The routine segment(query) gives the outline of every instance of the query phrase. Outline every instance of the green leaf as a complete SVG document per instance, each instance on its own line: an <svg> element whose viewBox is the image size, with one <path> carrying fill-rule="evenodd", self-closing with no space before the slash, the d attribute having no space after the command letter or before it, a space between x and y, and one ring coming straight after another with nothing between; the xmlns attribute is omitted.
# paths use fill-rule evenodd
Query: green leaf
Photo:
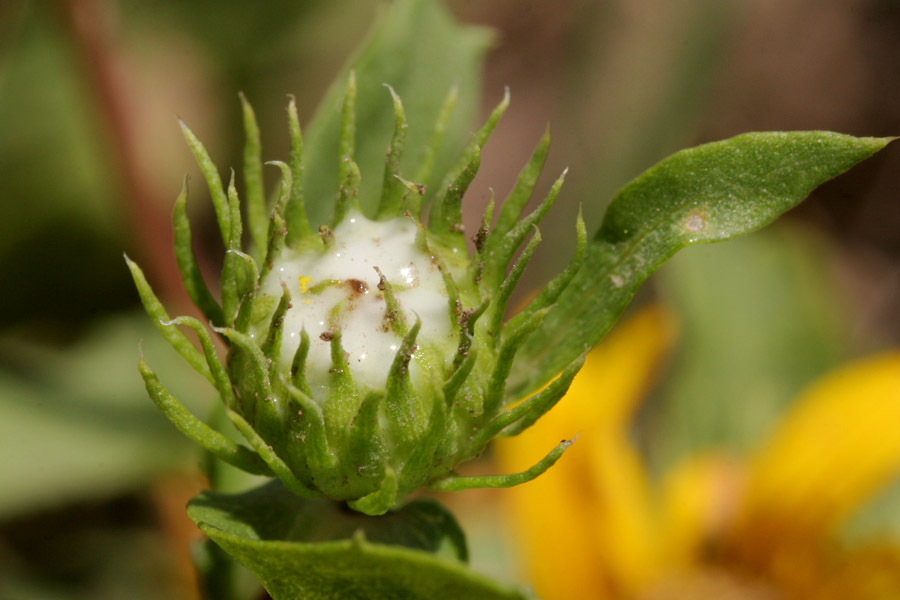
<svg viewBox="0 0 900 600"><path fill-rule="evenodd" d="M194 416L163 387L155 373L151 369L142 358L138 365L149 396L168 419L184 434L216 457L225 462L254 474L272 475L258 455L244 446L235 443Z"/></svg>
<svg viewBox="0 0 900 600"><path fill-rule="evenodd" d="M437 502L425 499L417 500L398 510L379 517L369 517L347 510L340 504L322 499L300 499L289 492L277 481L243 494L227 495L205 492L188 504L188 515L207 535L258 577L275 600L430 599L436 598L497 599L523 599L529 597L472 572L465 565L467 551L463 534L452 515Z"/></svg>
<svg viewBox="0 0 900 600"><path fill-rule="evenodd" d="M125 256L126 263L132 275L143 306L162 335L172 346L196 371L202 375L215 386L215 380L210 372L204 356L191 342L188 338L171 323L171 319L147 281L142 271L138 265Z"/></svg>
<svg viewBox="0 0 900 600"><path fill-rule="evenodd" d="M828 132L749 133L678 152L648 170L617 192L591 245L584 265L546 318L543 327L530 337L519 352L509 389L522 394L541 386L606 334L646 278L677 251L689 245L726 240L759 229L802 201L814 188L882 149L891 140L887 138L860 138Z"/></svg>
<svg viewBox="0 0 900 600"><path fill-rule="evenodd" d="M390 93L382 84L389 83L402 99L409 126L401 166L403 176L413 177L426 155L426 146L430 143L435 123L451 87L458 84L458 98L438 155L431 181L440 181L453 163L471 131L470 125L479 103L482 58L491 38L485 30L457 24L448 10L439 3L423 0L396 0L380 18L368 40L331 87L306 131L304 143L304 170L303 187L310 222L314 229L327 221L332 213L338 178L341 105L349 67L355 68L357 84L355 158L362 175L359 197L363 211L372 216L380 199L386 150L391 142L395 121L394 107Z"/></svg>
<svg viewBox="0 0 900 600"><path fill-rule="evenodd" d="M221 307L210 292L204 280L192 247L192 236L187 214L188 179L185 177L181 193L176 200L173 215L174 243L175 257L184 287L193 302L213 324L220 326L224 325L224 318Z"/></svg>
<svg viewBox="0 0 900 600"><path fill-rule="evenodd" d="M243 162L243 169L246 199L247 223L253 247L253 256L258 261L263 260L267 239L268 217L264 189L260 134L254 110L244 95L240 92L239 97L241 102L243 114L245 140Z"/></svg>

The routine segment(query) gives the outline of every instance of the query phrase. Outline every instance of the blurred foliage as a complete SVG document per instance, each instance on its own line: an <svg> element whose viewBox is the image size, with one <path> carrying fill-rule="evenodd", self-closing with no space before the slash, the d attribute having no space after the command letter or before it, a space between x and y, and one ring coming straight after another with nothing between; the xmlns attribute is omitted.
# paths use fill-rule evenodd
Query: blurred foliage
<svg viewBox="0 0 900 600"><path fill-rule="evenodd" d="M563 80L571 95L570 106L565 118L585 132L578 145L579 163L603 166L599 169L590 169L574 182L579 197L593 199L585 204L585 217L590 226L598 224L607 203L618 187L664 157L684 147L693 139L706 104L705 99L723 52L736 10L735 3L712 0L679 0L675 2L658 3L651 12L637 5L596 2L587 4L585 17L576 26L579 33ZM601 67L600 74L594 74L581 63L584 56ZM602 136L603 143L594 143L593 136Z"/></svg>
<svg viewBox="0 0 900 600"><path fill-rule="evenodd" d="M741 453L755 445L790 399L814 378L847 358L849 338L846 328L846 307L826 263L829 255L823 239L790 224L778 224L747 237L719 247L697 247L678 255L662 272L662 293L680 319L680 340L655 404L644 409L647 427L645 438L656 463L670 464L703 447L722 446Z"/></svg>
<svg viewBox="0 0 900 600"><path fill-rule="evenodd" d="M109 166L105 147L97 133L100 117L91 104L78 64L68 47L68 41L56 31L46 11L30 10L20 18L18 31L10 32L12 42L0 72L0 173L4 173L2 185L3 208L0 220L0 275L6 292L0 295L0 329L24 321L36 321L69 339L86 320L133 304L127 274L120 271L118 256L124 243L118 225L121 213L115 202L116 176Z"/></svg>
<svg viewBox="0 0 900 600"><path fill-rule="evenodd" d="M134 382L135 340L144 339L144 351L173 369L173 380L181 395L192 400L190 404L204 412L202 399L208 395L197 376L180 364L141 316L110 319L81 340L74 351L59 353L18 338L5 337L0 346L0 357L15 366L0 371L0 435L9 449L0 456L0 480L18 482L0 494L0 516L60 505L72 499L103 497L132 489L167 471L190 466L197 455L158 413L144 402L145 391Z"/></svg>

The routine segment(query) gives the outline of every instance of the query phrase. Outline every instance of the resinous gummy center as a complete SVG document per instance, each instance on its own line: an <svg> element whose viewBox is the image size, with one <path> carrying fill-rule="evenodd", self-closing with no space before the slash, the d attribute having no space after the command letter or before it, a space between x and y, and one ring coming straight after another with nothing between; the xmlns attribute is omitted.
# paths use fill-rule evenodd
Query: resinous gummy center
<svg viewBox="0 0 900 600"><path fill-rule="evenodd" d="M402 337L393 331L386 316L387 306L383 290L379 289L380 271L392 288L406 323L412 326L418 318L422 321L416 344L454 347L456 340L448 309L448 298L441 273L432 258L416 246L417 226L410 218L399 218L376 223L358 213L350 213L332 232L333 242L322 250L301 253L287 248L275 262L261 292L277 299L282 293L282 282L286 285L292 297L291 306L285 314L281 359L282 365L289 365L300 343L301 331L305 329L311 341L304 371L311 386L327 386L331 366L331 338L338 329L341 333L341 342L356 383L373 388L383 388ZM423 374L414 359L411 364L411 375L415 380Z"/></svg>

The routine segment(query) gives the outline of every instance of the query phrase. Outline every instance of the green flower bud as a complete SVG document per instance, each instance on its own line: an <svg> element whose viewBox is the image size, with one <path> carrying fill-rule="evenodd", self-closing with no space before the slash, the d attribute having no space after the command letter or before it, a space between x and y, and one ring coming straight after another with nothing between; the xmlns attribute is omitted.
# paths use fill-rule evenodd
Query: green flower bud
<svg viewBox="0 0 900 600"><path fill-rule="evenodd" d="M462 478L453 472L457 465L480 454L493 436L519 434L563 396L582 361L576 361L557 379L524 401L507 397L505 385L515 353L577 271L585 255L586 235L579 215L577 258L526 309L504 323L508 300L541 238L537 226L556 199L564 173L535 211L521 218L549 148L549 135L545 135L495 220L492 201L474 238L475 251L470 256L461 222L461 200L479 165L481 148L507 106L508 95L488 119L430 203L426 226L423 214L424 186L405 180L398 169L407 125L401 101L392 91L396 127L387 155L382 193L376 214L364 215L357 199L360 174L353 160L355 83L351 73L344 102L339 183L332 221L313 232L306 217L300 185L302 142L293 101L288 108L292 143L289 164L274 163L282 169L281 192L268 217L263 193L257 128L251 107L243 101L248 144L245 152L246 212L252 250L243 252L241 206L233 179L226 192L202 144L184 127L185 135L207 179L226 251L220 303L207 290L193 257L185 209L186 186L175 205L176 256L188 292L229 348L226 362L219 361L208 328L192 317L170 319L135 264L128 261L145 307L174 347L217 387L228 415L251 447L235 443L202 423L171 397L142 358L140 368L151 397L173 423L217 457L250 472L276 476L298 496L327 496L368 514L383 514L421 486L447 490L516 485L537 476L554 463L571 442L564 441L530 470L516 475ZM201 342L199 351L177 327L193 328ZM436 131L445 126L449 110L444 110Z"/></svg>

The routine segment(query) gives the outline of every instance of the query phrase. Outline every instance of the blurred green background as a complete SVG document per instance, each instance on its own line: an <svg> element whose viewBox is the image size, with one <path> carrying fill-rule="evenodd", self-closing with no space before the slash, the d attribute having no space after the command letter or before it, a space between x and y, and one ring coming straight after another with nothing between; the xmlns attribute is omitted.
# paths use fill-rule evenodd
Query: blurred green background
<svg viewBox="0 0 900 600"><path fill-rule="evenodd" d="M211 390L166 347L140 308L121 253L137 258L172 314L189 311L172 256L169 217L184 174L199 175L177 125L176 114L190 124L221 168L239 164L242 137L237 91L243 91L258 111L266 160L286 157L285 95L295 94L304 125L384 3L372 0L240 1L16 0L0 4L0 599L196 598L187 545L199 536L183 514L183 503L204 484L197 474L199 455L147 400L136 369L138 343L175 394L203 415L212 400ZM557 0L450 1L457 18L495 32L484 73L482 117L510 86L513 103L488 145L466 202L472 229L493 189L503 197L549 120L555 142L544 174L548 182L568 165L567 187L543 228L545 239L560 240L540 250L527 276L536 286L557 271L574 250L573 221L581 203L589 229L595 229L614 190L651 164L677 149L751 130L826 129L859 135L900 134L900 3L890 0L730 0ZM900 342L900 255L899 148L893 147L814 193L814 197L775 226L738 242L687 250L655 277L639 302L657 298L673 307L681 322L681 339L634 432L658 470L697 448L724 447L740 454L766 433L785 404L811 379L850 357ZM472 540L473 567L507 579L515 577L493 519L495 495L474 492L450 499ZM219 261L211 209L196 192L192 215L202 266L213 273ZM877 500L856 525L856 530L900 531L895 489Z"/></svg>

